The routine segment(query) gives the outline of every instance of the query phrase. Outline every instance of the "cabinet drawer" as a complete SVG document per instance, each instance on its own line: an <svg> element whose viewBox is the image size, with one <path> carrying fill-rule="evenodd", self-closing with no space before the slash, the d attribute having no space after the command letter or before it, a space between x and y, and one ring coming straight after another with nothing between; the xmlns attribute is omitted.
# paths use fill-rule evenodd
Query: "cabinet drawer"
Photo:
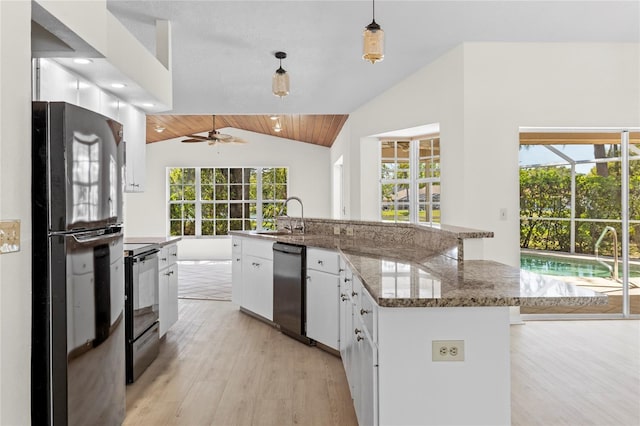
<svg viewBox="0 0 640 426"><path fill-rule="evenodd" d="M242 247L243 239L234 236L233 238L232 236L232 255L235 259L235 257L240 257L242 252Z"/></svg>
<svg viewBox="0 0 640 426"><path fill-rule="evenodd" d="M166 246L162 246L158 254L158 270L161 270L160 271L169 266L169 258L168 247Z"/></svg>
<svg viewBox="0 0 640 426"><path fill-rule="evenodd" d="M308 248L307 253L307 269L311 269L338 275L339 273L339 255L336 251L325 250L314 248Z"/></svg>
<svg viewBox="0 0 640 426"><path fill-rule="evenodd" d="M273 260L273 241L268 241L246 238L242 243L243 255L247 256L245 255L260 257L269 260Z"/></svg>

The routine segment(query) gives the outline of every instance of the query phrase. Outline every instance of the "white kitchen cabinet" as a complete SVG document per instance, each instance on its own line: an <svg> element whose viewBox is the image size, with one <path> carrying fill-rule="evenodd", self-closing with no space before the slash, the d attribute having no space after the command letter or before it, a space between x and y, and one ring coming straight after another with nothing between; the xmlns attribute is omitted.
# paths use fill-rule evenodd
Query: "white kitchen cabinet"
<svg viewBox="0 0 640 426"><path fill-rule="evenodd" d="M357 325L354 329L360 332L355 335L353 362L351 366L354 370L354 376L355 387L353 397L356 402L355 406L357 419L360 425L377 425L377 350L373 342L371 337L362 321L356 321Z"/></svg>
<svg viewBox="0 0 640 426"><path fill-rule="evenodd" d="M178 276L177 253L177 244L169 244L161 248L159 255L159 329L160 337L164 336L169 328L178 321Z"/></svg>
<svg viewBox="0 0 640 426"><path fill-rule="evenodd" d="M143 192L145 188L146 158L146 117L144 113L131 105L120 103L119 120L123 126L123 139L125 142L125 192Z"/></svg>
<svg viewBox="0 0 640 426"><path fill-rule="evenodd" d="M119 121L119 110L120 102L118 98L110 94L103 91L99 91L99 106L97 111L101 114L114 120Z"/></svg>
<svg viewBox="0 0 640 426"><path fill-rule="evenodd" d="M34 85L39 83L39 87L33 88L34 100L45 101L60 101L78 105L78 78L61 66L52 60L46 59L40 59L40 68L39 81L34 78Z"/></svg>
<svg viewBox="0 0 640 426"><path fill-rule="evenodd" d="M242 275L243 279L242 288L242 307L271 321L273 320L273 261L265 258L251 255L243 255L242 268Z"/></svg>
<svg viewBox="0 0 640 426"><path fill-rule="evenodd" d="M242 247L243 239L235 236L232 239L232 302L242 307L242 285L243 281L242 266Z"/></svg>
<svg viewBox="0 0 640 426"><path fill-rule="evenodd" d="M313 248L308 248L307 253L306 320L306 333L308 337L335 350L339 350L340 329L339 325L340 315L339 311L340 305L339 297L340 291L339 258L338 252Z"/></svg>

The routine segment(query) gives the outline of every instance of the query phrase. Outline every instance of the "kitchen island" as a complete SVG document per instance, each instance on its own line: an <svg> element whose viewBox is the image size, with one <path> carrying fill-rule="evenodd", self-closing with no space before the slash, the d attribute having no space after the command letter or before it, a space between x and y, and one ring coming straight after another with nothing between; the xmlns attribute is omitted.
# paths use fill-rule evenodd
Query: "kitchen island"
<svg viewBox="0 0 640 426"><path fill-rule="evenodd" d="M259 289L261 301L270 297L268 275L274 265L268 265L268 247L275 241L335 252L341 263L337 290L328 285L327 291L336 296L333 303L322 302L326 322L337 329L339 351L342 358L360 424L510 424L510 369L509 306L585 305L606 303L607 296L492 261L464 259L465 239L491 237L492 233L449 227L439 229L378 223L306 219L306 235L281 233L232 232L234 243L234 261L248 255L259 255L249 264L245 263L234 270L234 299L242 309L269 321L269 306L264 305L258 313L244 302L247 291L236 291L236 286L253 286ZM248 271L258 263L262 274ZM307 298L307 307L321 302ZM260 286L254 286L257 279L263 280ZM247 254L242 247L252 247Z"/></svg>

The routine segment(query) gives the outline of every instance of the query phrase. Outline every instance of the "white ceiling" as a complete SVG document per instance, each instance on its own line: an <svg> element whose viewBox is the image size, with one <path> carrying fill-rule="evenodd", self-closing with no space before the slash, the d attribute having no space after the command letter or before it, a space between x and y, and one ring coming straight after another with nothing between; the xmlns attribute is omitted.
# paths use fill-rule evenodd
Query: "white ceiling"
<svg viewBox="0 0 640 426"><path fill-rule="evenodd" d="M107 0L108 8L151 52L155 52L155 19L169 20L172 24L174 114L261 114L276 113L334 114L349 113L464 41L561 42L640 42L640 1L631 1L397 1L376 1L376 20L386 33L385 60L372 66L361 59L361 31L371 20L371 2L363 0L351 1L185 1L149 0L135 1ZM281 101L271 94L271 76L279 64L272 53L284 50L290 56L282 62L291 79L291 93Z"/></svg>

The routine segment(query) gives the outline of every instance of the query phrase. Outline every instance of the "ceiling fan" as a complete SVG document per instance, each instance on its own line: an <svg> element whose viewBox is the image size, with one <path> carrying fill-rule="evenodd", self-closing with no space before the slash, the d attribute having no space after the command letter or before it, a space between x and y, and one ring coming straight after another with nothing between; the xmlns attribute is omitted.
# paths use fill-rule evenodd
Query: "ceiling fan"
<svg viewBox="0 0 640 426"><path fill-rule="evenodd" d="M217 143L247 143L247 141L241 138L226 134L222 134L216 130L215 121L215 115L212 116L212 130L208 132L208 136L201 136L192 134L186 136L190 139L185 139L180 142L187 143L208 142L209 145L213 145Z"/></svg>

